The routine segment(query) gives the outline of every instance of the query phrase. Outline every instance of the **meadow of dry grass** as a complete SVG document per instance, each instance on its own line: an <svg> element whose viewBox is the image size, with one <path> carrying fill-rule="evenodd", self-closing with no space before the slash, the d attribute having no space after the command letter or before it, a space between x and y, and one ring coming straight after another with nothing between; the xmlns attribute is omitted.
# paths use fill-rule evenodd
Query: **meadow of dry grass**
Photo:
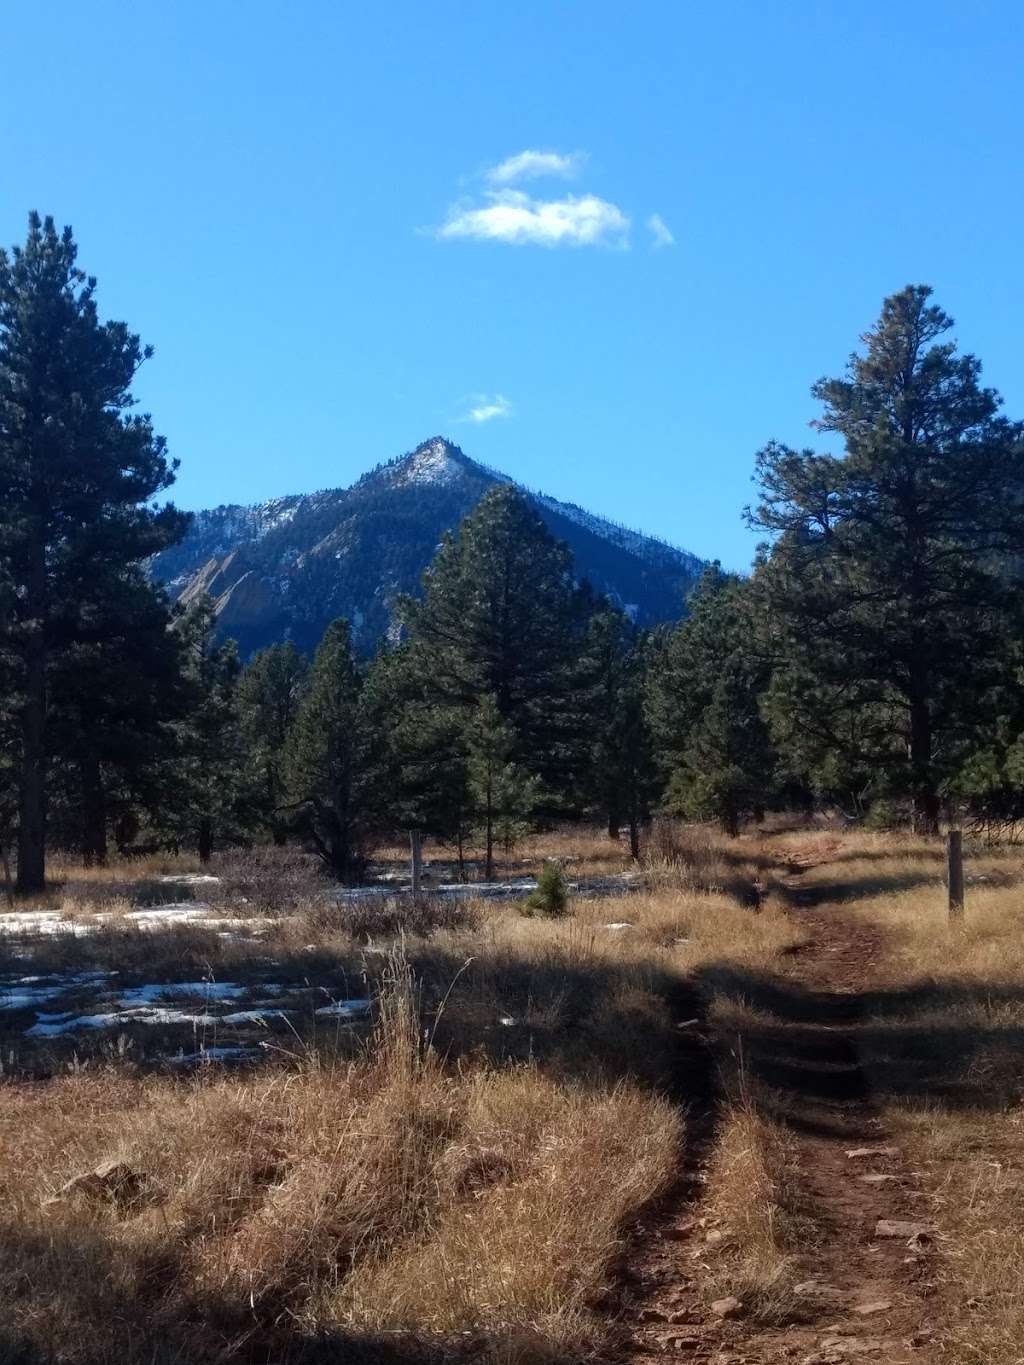
<svg viewBox="0 0 1024 1365"><path fill-rule="evenodd" d="M728 848L700 832L671 840L660 850L641 889L613 896L574 897L567 917L526 916L511 902L459 903L411 917L401 901L354 909L333 902L298 859L262 867L251 859L223 858L220 885L197 890L234 929L191 923L141 929L132 908L185 894L154 879L195 870L166 862L87 875L72 866L39 906L84 926L96 909L109 917L86 932L2 936L0 970L25 979L92 972L116 973L118 991L182 980L262 984L272 978L292 1008L286 1023L260 1031L260 1057L237 1067L180 1067L173 1054L227 1041L220 1033L186 1041L178 1029L134 1024L37 1039L25 1037L29 1013L5 1012L0 1184L6 1193L0 1261L0 1360L102 1362L337 1359L422 1359L436 1350L506 1362L577 1359L598 1349L608 1328L601 1309L629 1221L669 1185L685 1143L686 1067L680 1067L678 1020L688 1014L696 969L725 959L762 971L797 938L791 924L770 897L755 916L749 891L760 870L754 847ZM606 874L624 870L624 850L577 834L538 839L534 856L564 858ZM315 1004L359 994L374 1001L365 1022L317 1018ZM67 1184L105 1162L120 1162L131 1177L109 1189Z"/></svg>
<svg viewBox="0 0 1024 1365"><path fill-rule="evenodd" d="M173 860L86 874L72 865L38 906L89 932L0 935L4 980L104 972L124 993L162 982L230 982L257 995L273 981L281 1017L238 1032L136 1023L40 1039L25 1036L32 1013L0 1011L1 1088L0 1362L260 1361L486 1359L510 1365L577 1360L608 1348L610 1296L637 1217L672 1186L688 1156L687 1102L719 1095L713 1130L702 1156L697 1260L701 1299L736 1294L750 1332L782 1333L808 1313L793 1285L834 1231L808 1192L808 1153L762 1059L744 1056L745 1037L777 1059L800 1042L817 998L800 984L806 928L791 908L794 893L864 929L858 983L849 1020L872 1105L905 1150L940 1236L932 1266L935 1328L945 1360L1006 1365L1024 1358L1024 1126L1020 1119L1024 1025L1024 853L1014 848L968 848L967 914L953 925L945 917L942 844L907 836L800 830L734 840L664 825L653 838L642 877L630 887L574 895L567 917L528 916L510 899L337 902L300 855L224 856L216 885L159 882L197 869ZM538 837L509 872L519 876L558 856L570 877L624 873L627 853L603 836L572 832ZM209 900L213 920L140 927L136 910L172 898ZM182 1065L179 1057L241 1040L250 1045L237 1066ZM131 1174L127 1184L68 1188L68 1181L113 1160ZM321 1017L323 1001L370 998L365 1017ZM405 851L382 851L379 868L396 870Z"/></svg>

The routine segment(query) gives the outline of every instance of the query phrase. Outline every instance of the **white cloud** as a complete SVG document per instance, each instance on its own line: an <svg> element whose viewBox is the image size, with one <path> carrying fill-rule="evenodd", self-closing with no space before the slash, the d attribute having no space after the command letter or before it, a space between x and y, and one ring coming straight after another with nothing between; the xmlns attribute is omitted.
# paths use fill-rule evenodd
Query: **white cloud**
<svg viewBox="0 0 1024 1365"><path fill-rule="evenodd" d="M654 213L647 220L647 226L652 235L652 246L656 249L673 246L675 242L674 236L659 213Z"/></svg>
<svg viewBox="0 0 1024 1365"><path fill-rule="evenodd" d="M534 244L552 247L561 246L628 245L629 218L615 205L592 194L570 195L558 200L539 200L517 190L488 191L486 204L482 207L458 206L451 211L447 222L437 230L437 235L446 239L471 239L502 242L514 245Z"/></svg>
<svg viewBox="0 0 1024 1365"><path fill-rule="evenodd" d="M486 172L486 178L494 184L507 185L520 180L551 176L570 178L576 175L584 159L581 153L562 154L557 152L528 149L506 159Z"/></svg>
<svg viewBox="0 0 1024 1365"><path fill-rule="evenodd" d="M503 418L511 416L513 409L513 404L501 394L497 394L492 397L477 395L471 401L472 405L466 413L456 420L460 422L471 422L479 424L487 422L497 418Z"/></svg>

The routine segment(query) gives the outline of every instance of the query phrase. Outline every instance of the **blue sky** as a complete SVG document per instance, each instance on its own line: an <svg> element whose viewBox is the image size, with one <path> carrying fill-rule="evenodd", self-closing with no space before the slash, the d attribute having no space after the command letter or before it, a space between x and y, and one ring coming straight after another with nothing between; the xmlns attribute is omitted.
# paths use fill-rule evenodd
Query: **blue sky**
<svg viewBox="0 0 1024 1365"><path fill-rule="evenodd" d="M1020 339L1024 10L1018 3L644 3L474 0L388 3L61 0L5 7L1 107L0 242L20 240L30 207L74 225L84 267L99 276L102 311L125 319L157 348L136 389L182 463L174 497L187 508L343 484L439 431L515 478L738 567L748 565L755 540L741 522L755 451L770 438L811 444L809 384L841 366L888 291L926 280L1016 417L1024 414Z"/></svg>

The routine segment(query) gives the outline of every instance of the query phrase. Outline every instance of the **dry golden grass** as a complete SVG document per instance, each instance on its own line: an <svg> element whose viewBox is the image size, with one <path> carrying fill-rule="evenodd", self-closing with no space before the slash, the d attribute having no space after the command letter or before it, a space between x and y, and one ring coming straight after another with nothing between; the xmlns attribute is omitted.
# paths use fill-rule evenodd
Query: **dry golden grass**
<svg viewBox="0 0 1024 1365"><path fill-rule="evenodd" d="M377 998L373 1035L295 1015L264 1067L186 1077L153 1070L142 1040L124 1049L102 1035L30 1043L17 1031L5 1049L0 1184L6 1198L0 1280L5 1330L25 1348L15 1359L162 1364L230 1360L396 1359L441 1343L473 1358L516 1363L577 1359L598 1349L605 1325L593 1306L606 1288L626 1223L668 1184L679 1161L687 1074L678 1070L678 1018L695 997L690 978L704 965L725 961L764 971L797 937L779 904L769 895L755 915L749 890L763 865L756 845L693 832L663 839L645 890L613 897L573 897L566 918L525 917L517 905L480 901L460 916L361 912L359 926L292 857L221 858L222 886L197 892L222 916L249 919L236 933L197 923L143 930L126 916L139 902L186 899L189 891L152 880L190 865L119 866L88 876L69 865L39 906L81 921L97 911L109 917L95 933L0 939L0 966L14 973L115 970L119 986L165 980L288 981ZM561 833L534 840L527 853L564 860L569 876L621 871L629 853L604 836ZM132 1201L55 1196L70 1178L112 1158L127 1162L141 1183ZM14 1079L31 1046L36 1080Z"/></svg>
<svg viewBox="0 0 1024 1365"><path fill-rule="evenodd" d="M943 1358L957 1365L1016 1365L1024 1356L1024 1238L1020 1235L1024 1216L1024 1118L1019 1107L1008 1113L967 1112L954 1114L943 1108L919 1107L890 1114L918 1169L925 1175L934 1217L943 1232L937 1269L936 1324L942 1338Z"/></svg>
<svg viewBox="0 0 1024 1365"><path fill-rule="evenodd" d="M186 1082L88 1073L37 1087L7 1087L3 1112L0 1183L6 1195L0 1285L7 1327L42 1359L88 1361L304 1359L329 1344L357 1353L384 1333L405 1329L422 1341L472 1330L503 1360L534 1359L537 1340L576 1353L599 1336L587 1304L600 1289L619 1241L621 1220L666 1185L679 1153L681 1117L666 1101L623 1085L595 1093L547 1080L534 1067L447 1073L424 1043L413 994L400 961L393 964L374 1041L363 1060L333 1066L311 1055L301 1067L255 1078ZM139 1182L128 1202L60 1191L64 1181L108 1158L128 1163Z"/></svg>
<svg viewBox="0 0 1024 1365"><path fill-rule="evenodd" d="M805 1252L821 1235L793 1172L793 1142L784 1129L766 1117L747 1093L741 1076L735 1083L736 1098L723 1110L707 1172L708 1196L701 1207L713 1243L721 1234L720 1249L710 1251L709 1295L733 1295L742 1301L747 1316L763 1324L791 1320L798 1309L792 1291L792 1253L799 1248Z"/></svg>

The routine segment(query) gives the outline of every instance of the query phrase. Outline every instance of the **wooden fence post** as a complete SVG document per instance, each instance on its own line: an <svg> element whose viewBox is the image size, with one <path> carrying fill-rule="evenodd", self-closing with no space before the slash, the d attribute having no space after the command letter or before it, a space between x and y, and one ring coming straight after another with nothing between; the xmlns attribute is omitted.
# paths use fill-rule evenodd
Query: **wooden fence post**
<svg viewBox="0 0 1024 1365"><path fill-rule="evenodd" d="M412 891L413 898L418 898L421 893L422 845L422 833L418 830L412 830L410 834Z"/></svg>
<svg viewBox="0 0 1024 1365"><path fill-rule="evenodd" d="M961 830L949 830L947 837L947 865L948 911L950 920L960 918L964 911L964 882L962 836Z"/></svg>

